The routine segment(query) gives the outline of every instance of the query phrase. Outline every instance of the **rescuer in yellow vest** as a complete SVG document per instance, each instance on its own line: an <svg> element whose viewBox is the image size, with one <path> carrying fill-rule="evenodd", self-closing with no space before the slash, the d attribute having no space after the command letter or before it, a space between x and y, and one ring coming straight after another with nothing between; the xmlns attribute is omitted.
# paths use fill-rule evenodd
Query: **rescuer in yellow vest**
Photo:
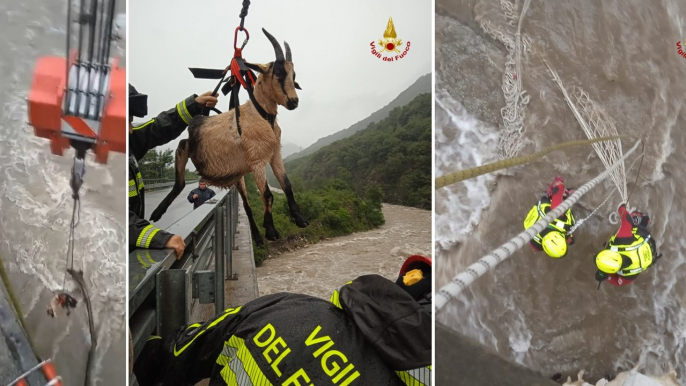
<svg viewBox="0 0 686 386"><path fill-rule="evenodd" d="M573 240L572 235L568 235L567 233L575 223L575 219L570 208L559 217L550 223L545 229L535 236L530 242L531 247L536 251L544 251L549 256L555 258L563 258L567 253L567 246L573 244ZM554 180L548 187L546 193L529 212L524 222L524 229L528 229L552 210L562 203L563 199L574 192L565 188L563 178L558 176Z"/></svg>
<svg viewBox="0 0 686 386"><path fill-rule="evenodd" d="M610 239L605 248L597 254L595 262L597 267L596 280L600 282L606 281L615 286L620 286L632 283L640 273L647 269L661 256L657 254L656 242L647 228L650 223L649 216L640 212L629 213L623 203L618 210L621 220L621 226L617 234Z"/></svg>

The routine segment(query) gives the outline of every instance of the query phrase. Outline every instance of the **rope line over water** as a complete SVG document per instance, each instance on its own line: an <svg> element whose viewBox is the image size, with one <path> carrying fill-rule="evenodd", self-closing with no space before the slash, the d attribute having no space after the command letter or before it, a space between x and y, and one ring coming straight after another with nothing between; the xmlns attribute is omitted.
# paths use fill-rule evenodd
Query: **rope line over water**
<svg viewBox="0 0 686 386"><path fill-rule="evenodd" d="M572 195L544 217L538 221L531 227L520 233L490 253L484 256L465 270L454 277L451 282L441 288L437 293L435 305L437 311L443 308L451 298L455 298L462 291L478 278L509 257L528 242L537 234L547 227L549 223L561 215L574 204L586 193L601 181L606 178L628 158L638 147L643 142L639 139L632 148L612 165L599 175L575 191Z"/></svg>
<svg viewBox="0 0 686 386"><path fill-rule="evenodd" d="M494 171L508 168L528 163L545 155L553 151L565 148L592 144L603 141L607 141L618 140L623 138L634 139L633 137L623 136L617 135L584 140L570 141L548 147L529 155L511 158L472 168L459 171L435 178L435 188L438 189L457 182L493 172Z"/></svg>

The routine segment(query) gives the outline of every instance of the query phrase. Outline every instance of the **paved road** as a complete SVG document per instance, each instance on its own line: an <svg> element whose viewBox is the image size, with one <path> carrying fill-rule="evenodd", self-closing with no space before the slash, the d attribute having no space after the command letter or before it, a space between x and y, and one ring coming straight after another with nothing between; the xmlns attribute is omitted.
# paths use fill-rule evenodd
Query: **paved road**
<svg viewBox="0 0 686 386"><path fill-rule="evenodd" d="M436 332L441 338L436 340L435 344L436 352L436 361L435 368L440 369L436 373L436 385L447 385L452 384L466 386L497 385L502 386L555 386L557 383L533 371L504 359L501 355L476 341L456 333L441 323L436 323Z"/></svg>
<svg viewBox="0 0 686 386"><path fill-rule="evenodd" d="M2 369L0 372L0 383L4 385L4 384L8 384L14 380L16 376L20 373L16 367L15 362L8 348L4 338L0 338L0 363L2 363Z"/></svg>
<svg viewBox="0 0 686 386"><path fill-rule="evenodd" d="M195 188L198 184L188 184L170 206L167 211L159 221L154 224L164 230L193 211L193 204L189 203L186 199L191 190ZM166 188L145 193L145 202L146 210L145 217L149 220L150 216L155 209L171 190L171 188Z"/></svg>

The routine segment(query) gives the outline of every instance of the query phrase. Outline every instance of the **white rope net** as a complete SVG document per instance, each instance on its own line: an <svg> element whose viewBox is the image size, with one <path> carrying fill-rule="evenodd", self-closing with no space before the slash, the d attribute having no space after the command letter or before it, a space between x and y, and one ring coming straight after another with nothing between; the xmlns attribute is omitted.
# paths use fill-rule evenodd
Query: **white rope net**
<svg viewBox="0 0 686 386"><path fill-rule="evenodd" d="M613 119L607 115L600 105L591 100L588 94L580 88L576 87L573 88L570 96L564 86L560 77L554 69L546 62L546 65L551 73L553 78L560 88L571 110L585 133L589 139L618 135ZM592 145L605 167L608 168L622 157L622 149L621 142L618 138L617 140L597 142ZM626 172L623 162L618 168L614 169L610 176L618 191L621 197L623 203L628 199L626 183Z"/></svg>
<svg viewBox="0 0 686 386"><path fill-rule="evenodd" d="M523 132L523 124L525 113L525 107L529 102L530 97L522 87L522 67L521 62L522 50L530 51L531 45L530 37L521 34L522 22L531 0L525 0L521 13L518 17L515 10L519 9L518 0L513 2L505 0L500 0L500 4L508 28L497 26L489 20L483 18L480 23L483 29L497 40L503 43L509 52L506 61L502 88L506 103L505 107L501 109L501 115L503 119L503 127L500 133L498 143L499 154L502 159L510 158L516 156L525 143L520 140Z"/></svg>

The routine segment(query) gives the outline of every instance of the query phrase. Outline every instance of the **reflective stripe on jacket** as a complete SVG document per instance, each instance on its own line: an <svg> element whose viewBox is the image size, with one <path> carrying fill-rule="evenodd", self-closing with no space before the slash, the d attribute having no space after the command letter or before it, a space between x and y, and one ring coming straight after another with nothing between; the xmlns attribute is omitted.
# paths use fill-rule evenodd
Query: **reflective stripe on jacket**
<svg viewBox="0 0 686 386"><path fill-rule="evenodd" d="M647 269L653 262L656 253L654 240L647 230L636 227L632 228L633 237L633 241L629 243L623 242L617 242L616 236L611 237L609 245L607 248L631 259L632 264L626 268L622 269L616 273L621 276L635 276Z"/></svg>
<svg viewBox="0 0 686 386"><path fill-rule="evenodd" d="M545 229L535 236L532 240L536 244L540 245L544 236L551 231L559 231L565 236L575 223L575 219L570 207L564 214L550 222ZM525 221L525 229L527 229L526 224L528 223L532 225L539 220L544 217L552 210L550 200L546 195L539 200L537 204L532 207Z"/></svg>

